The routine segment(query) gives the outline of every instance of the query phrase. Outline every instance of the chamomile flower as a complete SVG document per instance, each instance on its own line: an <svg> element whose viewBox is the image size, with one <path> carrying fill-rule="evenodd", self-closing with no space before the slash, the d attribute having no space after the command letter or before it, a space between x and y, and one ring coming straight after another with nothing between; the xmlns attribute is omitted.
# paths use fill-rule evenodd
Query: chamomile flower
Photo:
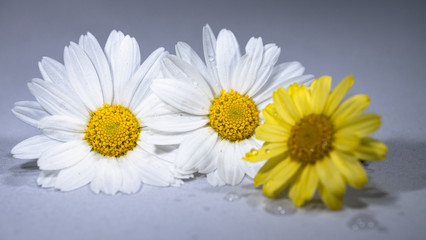
<svg viewBox="0 0 426 240"><path fill-rule="evenodd" d="M369 105L369 97L365 95L355 95L340 103L354 82L352 76L345 77L330 93L331 77L325 76L314 81L309 90L306 86L292 85L287 90L280 88L273 93L273 104L269 105L262 111L266 122L256 129L256 137L265 142L260 150L254 149L246 154L245 160L252 162L268 159L266 163L259 171L254 179L256 186L263 185L264 194L270 197L276 196L289 186L288 194L296 206L301 206L306 200L310 200L318 188L321 198L330 209L341 209L343 195L347 184L356 188L362 188L368 181L366 173L359 160L377 160L384 159L387 147L381 142L368 136L380 128L381 123L379 115L364 112Z"/></svg>
<svg viewBox="0 0 426 240"><path fill-rule="evenodd" d="M255 130L263 120L261 111L271 100L272 91L281 86L285 87L294 82L306 83L312 80L312 76L303 76L304 68L299 62L288 62L275 66L281 51L275 44L263 44L262 38L251 38L246 45L246 54L241 55L237 40L231 31L224 29L219 33L217 40L208 24L203 30L203 43L205 59L205 64L190 46L180 41L176 46L176 56L170 55L163 59L162 69L164 78L153 80L151 88L158 97L170 106L169 110L154 117L146 119L145 123L151 128L168 133L161 141L153 140L157 144L180 144L179 150L176 161L176 167L182 173L186 174L198 172L206 175L209 183L216 186L227 184L235 185L240 183L246 174L253 177L263 163L252 164L242 160L244 153L255 147L260 147L262 143L254 138Z"/></svg>
<svg viewBox="0 0 426 240"><path fill-rule="evenodd" d="M181 180L177 179L170 162L174 157L173 147L157 148L146 140L145 135L152 137L156 133L144 124L144 118L152 113L154 109L161 109L161 102L151 93L149 86L152 79L156 77L159 71L159 63L166 53L161 48L154 51L141 65L139 47L135 39L115 30L111 32L103 51L94 36L89 33L80 37L79 44L71 43L64 51L64 65L46 56L38 65L44 79L34 79L27 85L37 101L16 102L13 113L21 120L41 130L42 134L27 139L15 146L11 151L14 157L24 159L38 159L37 164L42 171L36 182L43 187L52 187L64 191L73 190L88 184L95 193L103 192L109 194L114 194L118 192L133 193L139 190L141 182L158 186L180 185Z"/></svg>

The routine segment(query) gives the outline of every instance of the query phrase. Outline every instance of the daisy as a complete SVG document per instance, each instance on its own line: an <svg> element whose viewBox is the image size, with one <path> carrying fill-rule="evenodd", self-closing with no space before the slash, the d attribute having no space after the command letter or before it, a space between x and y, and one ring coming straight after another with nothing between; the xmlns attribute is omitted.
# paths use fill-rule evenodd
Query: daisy
<svg viewBox="0 0 426 240"><path fill-rule="evenodd" d="M162 69L164 78L153 80L151 88L158 97L170 106L169 112L144 120L148 127L167 133L167 140L155 144L180 144L179 150L175 164L180 173L186 174L198 172L207 175L208 182L215 186L227 184L235 185L240 183L245 175L253 177L263 163L252 164L242 160L244 153L255 147L260 147L262 143L254 138L254 131L263 120L261 111L271 100L272 91L280 86L285 87L294 82L306 83L312 80L312 76L302 76L304 68L299 62L289 62L274 66L278 59L281 50L274 44L263 45L262 38L251 38L246 45L246 54L241 56L238 42L231 31L224 29L220 31L217 40L207 24L203 29L203 43L205 59L205 64L190 46L180 41L176 46L176 56L170 55L163 59Z"/></svg>
<svg viewBox="0 0 426 240"><path fill-rule="evenodd" d="M262 148L258 150L254 149L246 154L245 160L253 162L269 159L254 178L255 186L262 185L265 195L273 198L289 186L288 194L296 206L301 206L307 200L311 199L317 188L322 199L330 209L341 209L343 196L346 184L356 188L361 188L367 184L367 175L359 160L377 160L384 159L387 147L381 142L368 136L380 128L381 123L379 115L364 112L369 105L369 97L365 95L356 95L339 104L354 82L352 76L345 77L330 93L331 77L325 76L314 81L309 90L306 86L292 85L287 90L280 88L273 93L273 104L268 105L263 111L265 123L256 129L256 137L265 142Z"/></svg>
<svg viewBox="0 0 426 240"><path fill-rule="evenodd" d="M72 42L64 51L64 65L50 58L44 57L39 65L43 79L34 79L27 85L37 101L16 102L13 113L21 120L41 130L42 134L27 139L15 146L11 152L14 157L24 159L38 159L37 164L42 171L36 182L43 187L52 187L64 191L73 190L90 183L90 187L94 193L102 192L113 195L119 191L126 193L133 193L139 190L142 182L157 186L179 185L181 180L176 179L171 162L175 154L172 147L158 148L146 141L145 135L152 137L156 133L144 124L144 118L157 108L161 110L161 102L152 95L149 86L151 81L159 71L159 63L166 53L162 48L156 50L141 65L139 46L135 39L115 30L111 32L103 51L93 35L89 33L80 37L78 44Z"/></svg>

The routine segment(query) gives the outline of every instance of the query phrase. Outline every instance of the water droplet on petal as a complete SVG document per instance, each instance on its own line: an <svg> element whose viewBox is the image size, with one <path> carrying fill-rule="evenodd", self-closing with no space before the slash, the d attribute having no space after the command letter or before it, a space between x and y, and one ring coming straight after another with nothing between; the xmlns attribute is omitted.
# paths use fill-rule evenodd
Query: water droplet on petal
<svg viewBox="0 0 426 240"><path fill-rule="evenodd" d="M265 153L268 154L271 152L270 149L265 149Z"/></svg>
<svg viewBox="0 0 426 240"><path fill-rule="evenodd" d="M241 197L238 193L234 192L230 192L225 195L224 200L231 202L233 202L239 200Z"/></svg>
<svg viewBox="0 0 426 240"><path fill-rule="evenodd" d="M251 155L253 156L257 156L258 155L258 151L256 149L252 149L250 152Z"/></svg>
<svg viewBox="0 0 426 240"><path fill-rule="evenodd" d="M215 57L214 56L210 56L209 55L208 60L211 62L215 61Z"/></svg>

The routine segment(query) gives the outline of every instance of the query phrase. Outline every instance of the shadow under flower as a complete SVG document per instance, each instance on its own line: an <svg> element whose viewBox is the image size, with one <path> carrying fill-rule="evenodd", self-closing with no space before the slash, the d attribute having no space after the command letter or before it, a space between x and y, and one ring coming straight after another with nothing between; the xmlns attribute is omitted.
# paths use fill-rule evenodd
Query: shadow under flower
<svg viewBox="0 0 426 240"><path fill-rule="evenodd" d="M25 185L33 187L37 187L36 180L37 176L39 175L40 171L37 165L37 160L30 160L30 161L23 163L18 164L13 166L9 168L9 174L4 179L4 184L10 186L21 186Z"/></svg>

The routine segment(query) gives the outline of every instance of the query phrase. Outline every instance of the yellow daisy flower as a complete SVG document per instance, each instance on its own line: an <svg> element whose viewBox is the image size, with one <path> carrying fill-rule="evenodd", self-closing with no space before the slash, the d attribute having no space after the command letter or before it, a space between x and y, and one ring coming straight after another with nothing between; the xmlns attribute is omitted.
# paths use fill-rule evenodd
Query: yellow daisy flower
<svg viewBox="0 0 426 240"><path fill-rule="evenodd" d="M275 197L289 185L289 197L298 208L307 200L312 198L317 188L322 199L329 208L334 210L341 208L343 195L347 184L355 188L361 188L367 184L368 180L364 169L359 160L377 160L384 159L387 148L385 144L368 136L380 128L381 123L379 115L364 112L369 105L369 97L365 95L356 95L339 104L354 82L354 78L350 76L344 78L330 93L331 77L323 76L313 82L309 90L305 85L292 84L287 90L280 88L273 93L273 103L268 105L262 112L266 122L256 129L256 138L265 142L262 148L258 150L254 149L247 153L244 160L251 162L257 162L265 159L269 159L254 178L255 186L263 185L263 192L269 197Z"/></svg>

